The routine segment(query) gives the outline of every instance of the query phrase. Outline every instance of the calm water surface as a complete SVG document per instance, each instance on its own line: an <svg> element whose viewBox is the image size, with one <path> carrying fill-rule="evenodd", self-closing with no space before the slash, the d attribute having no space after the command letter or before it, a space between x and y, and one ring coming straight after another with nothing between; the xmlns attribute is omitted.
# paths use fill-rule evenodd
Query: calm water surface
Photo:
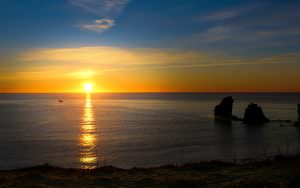
<svg viewBox="0 0 300 188"><path fill-rule="evenodd" d="M231 125L220 124L214 121L213 114L213 108L224 96L231 95L235 98L234 109L234 114L242 117L245 107L251 102L255 102L262 106L267 116L271 119L288 119L296 122L297 116L297 105L300 101L300 94L278 94L267 94L94 94L90 95L70 94L0 94L0 169L10 169L48 163L58 166L67 167L94 168L98 166L109 165L128 168L136 166L140 167L157 166L165 164L177 164L210 160L229 160L251 158L264 158L278 153L297 154L300 150L300 129L295 127L290 123L271 122L262 126L247 126L236 121ZM64 99L63 103L56 102L59 99Z"/></svg>

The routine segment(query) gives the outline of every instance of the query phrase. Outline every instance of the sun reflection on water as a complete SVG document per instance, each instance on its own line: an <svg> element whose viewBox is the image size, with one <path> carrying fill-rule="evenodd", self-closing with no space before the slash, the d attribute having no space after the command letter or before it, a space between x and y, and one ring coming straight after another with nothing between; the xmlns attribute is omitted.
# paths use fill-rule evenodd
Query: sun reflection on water
<svg viewBox="0 0 300 188"><path fill-rule="evenodd" d="M81 146L80 153L80 158L81 168L86 169L92 169L97 167L98 159L97 160L96 145L96 141L97 139L96 134L96 130L95 121L92 103L91 102L91 98L90 94L87 94L86 97L85 105L81 123L80 146Z"/></svg>

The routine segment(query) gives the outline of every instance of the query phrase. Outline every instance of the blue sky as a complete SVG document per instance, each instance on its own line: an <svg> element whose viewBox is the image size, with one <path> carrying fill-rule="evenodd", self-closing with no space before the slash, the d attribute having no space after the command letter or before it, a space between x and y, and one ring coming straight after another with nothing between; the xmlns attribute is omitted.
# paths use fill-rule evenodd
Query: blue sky
<svg viewBox="0 0 300 188"><path fill-rule="evenodd" d="M281 1L277 0L166 0L2 0L0 8L0 73L0 91L7 91L14 90L22 85L23 90L37 82L66 80L69 75L89 75L84 78L95 79L109 90L117 90L113 84L101 83L100 77L110 83L115 79L113 75L122 74L135 75L126 85L140 85L133 80L140 79L147 83L150 91L204 91L239 91L275 91L278 84L278 91L300 91L300 84L295 81L300 79L296 70L299 68L300 56L299 52L300 48L300 1L292 0ZM62 78L54 78L50 76L56 69L61 71ZM220 76L219 81L213 77L212 72L218 72ZM256 79L251 80L248 76L256 75ZM124 89L119 91L129 91L131 88ZM204 80L207 84L204 88L203 84ZM185 77L186 81L178 79ZM282 76L285 80L278 80ZM160 78L153 81L153 77ZM242 80L238 84L235 80ZM153 86L152 81L158 84ZM240 75L235 77L231 74Z"/></svg>
<svg viewBox="0 0 300 188"><path fill-rule="evenodd" d="M190 49L213 50L221 53L241 55L249 55L295 51L299 50L299 41L300 27L298 23L300 18L299 8L300 2L294 1L276 1L200 0L153 0L149 1L139 0L114 0L110 1L100 0L20 0L2 0L0 13L0 37L2 49L15 49L45 47L86 46L95 45L101 45L135 47L183 48ZM104 25L105 18L114 22L106 28L96 30L97 26ZM95 26L94 30L90 27L83 26Z"/></svg>

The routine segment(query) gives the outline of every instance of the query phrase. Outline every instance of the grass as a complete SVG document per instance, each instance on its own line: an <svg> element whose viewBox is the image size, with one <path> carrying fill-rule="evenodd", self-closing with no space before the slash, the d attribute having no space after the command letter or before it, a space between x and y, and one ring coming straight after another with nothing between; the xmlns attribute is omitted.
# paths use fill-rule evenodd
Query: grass
<svg viewBox="0 0 300 188"><path fill-rule="evenodd" d="M254 161L241 164L227 163L218 161L204 162L191 164L187 164L179 166L170 165L152 168L142 168L122 169L110 166L103 167L91 170L74 169L70 169L55 167L46 164L41 166L5 171L0 171L0 187L224 187L228 188L243 187L264 187L268 188L275 187L300 187L300 156L292 157L277 156L272 159L260 161Z"/></svg>

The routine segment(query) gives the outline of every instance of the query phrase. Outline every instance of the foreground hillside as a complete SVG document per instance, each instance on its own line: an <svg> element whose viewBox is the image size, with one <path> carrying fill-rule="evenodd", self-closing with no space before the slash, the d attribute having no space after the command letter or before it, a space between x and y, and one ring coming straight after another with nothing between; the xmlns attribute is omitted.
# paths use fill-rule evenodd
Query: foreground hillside
<svg viewBox="0 0 300 188"><path fill-rule="evenodd" d="M235 164L219 162L206 162L194 164L188 164L180 166L165 166L154 168L134 168L129 170L112 167L103 167L92 170L68 169L54 167L47 165L7 171L0 171L0 187L99 187L189 187L299 187L300 183L300 157L291 157L289 158L278 156L273 159L257 162L249 162L245 164Z"/></svg>

